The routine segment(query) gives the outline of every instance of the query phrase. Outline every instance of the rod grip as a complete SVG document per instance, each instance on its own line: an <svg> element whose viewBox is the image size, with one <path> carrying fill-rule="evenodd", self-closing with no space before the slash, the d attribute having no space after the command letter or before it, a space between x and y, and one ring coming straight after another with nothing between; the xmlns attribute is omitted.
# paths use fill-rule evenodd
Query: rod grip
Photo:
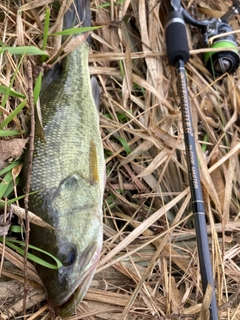
<svg viewBox="0 0 240 320"><path fill-rule="evenodd" d="M169 62L172 66L176 66L176 65L179 60L183 60L185 64L186 63L188 62L190 56L189 52L187 36L185 24L184 19L181 12L177 11L171 11L168 15L167 19L166 30L166 39L167 53Z"/></svg>

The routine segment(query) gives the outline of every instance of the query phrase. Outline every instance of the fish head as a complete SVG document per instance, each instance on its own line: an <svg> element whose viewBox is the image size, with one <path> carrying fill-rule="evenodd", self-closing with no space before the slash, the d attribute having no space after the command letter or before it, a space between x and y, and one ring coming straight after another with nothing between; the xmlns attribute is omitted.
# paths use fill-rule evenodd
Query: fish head
<svg viewBox="0 0 240 320"><path fill-rule="evenodd" d="M52 274L52 278L45 282L45 286L48 296L48 300L55 312L57 314L64 318L70 316L77 308L80 302L84 297L92 281L100 256L101 248L101 244L94 242L80 252L79 248L74 243L66 242L59 245L57 257L62 263L62 266Z"/></svg>
<svg viewBox="0 0 240 320"><path fill-rule="evenodd" d="M49 303L58 315L62 317L68 317L75 311L79 303L83 298L89 287L99 260L102 246L102 201L98 183L93 183L83 178L77 174L73 174L62 181L54 195L48 196L48 201L47 210L55 230L44 230L45 234L41 233L37 235L41 244L43 249L50 253L59 259L62 265L59 269L48 269L39 265L36 266L47 293Z"/></svg>

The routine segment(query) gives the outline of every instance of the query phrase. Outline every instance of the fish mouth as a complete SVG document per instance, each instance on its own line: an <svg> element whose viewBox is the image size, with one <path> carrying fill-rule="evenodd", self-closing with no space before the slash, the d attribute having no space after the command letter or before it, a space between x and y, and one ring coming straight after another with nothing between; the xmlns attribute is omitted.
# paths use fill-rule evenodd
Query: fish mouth
<svg viewBox="0 0 240 320"><path fill-rule="evenodd" d="M56 291L51 291L51 296L49 296L49 300L53 307L63 309L67 306L72 305L76 306L81 300L83 298L89 287L99 260L99 256L101 248L96 242L87 246L81 254L78 259L74 262L73 269L63 266L58 270L59 277L63 278L62 279L62 287L56 296ZM78 274L77 279L70 284L69 281L71 281L71 273Z"/></svg>
<svg viewBox="0 0 240 320"><path fill-rule="evenodd" d="M77 308L79 304L85 295L91 283L94 273L96 266L93 266L87 273L85 277L84 278L79 280L74 287L67 296L65 295L62 299L61 303L57 305L53 305L53 308L56 314L64 318L71 316L73 313Z"/></svg>

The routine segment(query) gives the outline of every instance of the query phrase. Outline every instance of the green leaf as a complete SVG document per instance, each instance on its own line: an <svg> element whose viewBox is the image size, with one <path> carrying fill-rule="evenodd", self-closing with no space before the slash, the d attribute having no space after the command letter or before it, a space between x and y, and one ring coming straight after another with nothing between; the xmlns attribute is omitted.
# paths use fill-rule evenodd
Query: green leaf
<svg viewBox="0 0 240 320"><path fill-rule="evenodd" d="M117 117L119 121L120 120L125 123L128 121L128 117L126 113L122 112L124 113L117 113ZM128 114L132 114L132 112L130 111L128 111Z"/></svg>
<svg viewBox="0 0 240 320"><path fill-rule="evenodd" d="M22 46L24 47L4 47L2 51L8 51L10 54L15 55L48 55L48 53L44 51L39 49L39 48L32 46L27 46L29 47Z"/></svg>
<svg viewBox="0 0 240 320"><path fill-rule="evenodd" d="M96 7L99 8L103 8L111 6L111 4L109 1L108 3L102 4ZM126 1L124 0L121 0L114 2L115 5L124 3Z"/></svg>
<svg viewBox="0 0 240 320"><path fill-rule="evenodd" d="M105 149L104 148L104 153L105 157L107 157L112 156L113 152L109 150Z"/></svg>
<svg viewBox="0 0 240 320"><path fill-rule="evenodd" d="M42 83L42 73L40 73L36 81L34 88L34 93L33 91L34 99L34 104L36 104L40 94Z"/></svg>
<svg viewBox="0 0 240 320"><path fill-rule="evenodd" d="M24 232L23 228L19 225L11 225L9 229L11 231L15 233L23 233Z"/></svg>
<svg viewBox="0 0 240 320"><path fill-rule="evenodd" d="M19 135L20 133L20 131L14 130L0 130L0 137L5 137Z"/></svg>
<svg viewBox="0 0 240 320"><path fill-rule="evenodd" d="M20 160L17 160L13 162L6 167L1 170L0 172L0 176L6 173L11 170L15 167L19 165L21 162Z"/></svg>
<svg viewBox="0 0 240 320"><path fill-rule="evenodd" d="M112 119L112 118L111 114L107 113L103 115L105 118L113 120Z"/></svg>
<svg viewBox="0 0 240 320"><path fill-rule="evenodd" d="M33 246L29 245L29 247L37 251L41 252L50 257L56 262L56 265L50 263L30 253L27 254L27 257L31 260L47 268L52 269L59 269L62 265L62 263L55 257L49 253Z"/></svg>
<svg viewBox="0 0 240 320"><path fill-rule="evenodd" d="M25 196L26 195L23 195L9 200L7 200L7 204L11 204L14 203L19 200L23 199ZM0 201L0 207L4 207L5 202L4 201ZM30 195L34 194L40 191L34 191L36 192L32 192L28 195Z"/></svg>
<svg viewBox="0 0 240 320"><path fill-rule="evenodd" d="M15 91L16 90L10 89L9 91L9 88L2 85L0 85L0 93L6 94L8 92L9 95L15 97L19 98L23 98L24 100L25 96L25 95L22 94Z"/></svg>
<svg viewBox="0 0 240 320"><path fill-rule="evenodd" d="M119 140L127 154L130 154L132 151L125 139L122 138L118 136L117 139Z"/></svg>
<svg viewBox="0 0 240 320"><path fill-rule="evenodd" d="M5 192L3 196L5 197L3 198L8 198L14 191L14 182L13 180L9 183L8 187ZM15 183L16 187L18 185L20 181L20 177L19 176L15 179Z"/></svg>
<svg viewBox="0 0 240 320"><path fill-rule="evenodd" d="M52 269L59 269L62 265L62 264L59 260L49 253L29 244L29 248L33 249L36 251L37 251L41 252L50 257L54 260L56 264L52 264L38 257L33 254L28 252L27 254L27 258L47 268ZM24 248L23 250L20 246L24 247L25 247L25 242L17 240L9 239L9 238L5 240L6 245L14 250L23 256L24 256ZM0 241L2 242L3 237L0 237ZM13 244L15 243L20 245L18 246Z"/></svg>
<svg viewBox="0 0 240 320"><path fill-rule="evenodd" d="M19 112L25 107L27 100L25 100L27 99L23 100L15 110L1 123L0 128L1 129L3 129L9 122L13 120L14 116L15 118Z"/></svg>
<svg viewBox="0 0 240 320"><path fill-rule="evenodd" d="M44 28L43 41L42 50L45 50L46 48L47 41L49 28L50 14L50 9L47 5L46 9L46 13L45 17Z"/></svg>
<svg viewBox="0 0 240 320"><path fill-rule="evenodd" d="M125 73L123 64L121 60L119 60L119 66L122 78L124 78Z"/></svg>
<svg viewBox="0 0 240 320"><path fill-rule="evenodd" d="M5 194L5 193L8 188L9 184L13 179L12 174L11 172L8 172L4 177L0 184L0 199L2 199L2 198Z"/></svg>
<svg viewBox="0 0 240 320"><path fill-rule="evenodd" d="M44 24L43 39L42 50L46 50L47 43L48 37L49 28L50 18L50 9L48 5L46 8L45 20ZM45 62L47 60L47 56L46 55L42 55L41 58L41 63Z"/></svg>
<svg viewBox="0 0 240 320"><path fill-rule="evenodd" d="M17 68L16 68L12 78L8 87L2 101L2 107L4 107L9 97L11 89L15 80L17 74L19 70L21 65L22 65L22 63L24 56L22 56L18 64ZM3 48L2 51L3 53Z"/></svg>
<svg viewBox="0 0 240 320"><path fill-rule="evenodd" d="M207 147L207 143L202 143L202 149L203 153L206 152ZM206 133L204 137L204 142L208 142L209 138L208 140L208 136Z"/></svg>
<svg viewBox="0 0 240 320"><path fill-rule="evenodd" d="M64 30L63 31L57 32L53 34L51 34L51 36L58 35L70 35L83 33L89 31L91 31L97 29L102 28L102 26L96 26L94 27L86 27L72 28Z"/></svg>

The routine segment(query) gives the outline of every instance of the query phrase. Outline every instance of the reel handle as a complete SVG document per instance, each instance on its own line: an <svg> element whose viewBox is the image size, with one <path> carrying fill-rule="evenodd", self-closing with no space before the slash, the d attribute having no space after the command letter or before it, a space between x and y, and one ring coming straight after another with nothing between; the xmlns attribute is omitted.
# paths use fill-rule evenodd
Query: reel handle
<svg viewBox="0 0 240 320"><path fill-rule="evenodd" d="M217 51L209 52L204 55L204 61L206 68L210 71L213 76L220 76L226 73L232 73L236 71L239 66L240 62L239 53L237 49L238 45L234 34L229 34L229 35L216 38L210 46L210 48L216 49L217 48L226 48L230 50L215 52ZM204 47L209 47L209 40L211 37L232 31L232 29L228 23L229 20L235 15L240 13L240 7L239 0L233 0L233 6L219 19L212 18L214 19L199 20L195 19L180 5L179 6L180 0L172 0L171 3L173 9L179 11L173 11L173 15L179 13L177 14L181 14L182 19L187 23L201 29L203 34L204 41L203 42ZM178 44L174 43L171 49L171 45L169 45L170 51L170 58L169 60L171 64L174 63L173 58L176 53L177 44L186 54L186 46L185 42L180 45L180 39ZM177 30L172 25L171 29L175 29L174 31L171 31L173 36L172 39L176 38L173 33L177 32L183 39L183 27L179 26L179 30Z"/></svg>

